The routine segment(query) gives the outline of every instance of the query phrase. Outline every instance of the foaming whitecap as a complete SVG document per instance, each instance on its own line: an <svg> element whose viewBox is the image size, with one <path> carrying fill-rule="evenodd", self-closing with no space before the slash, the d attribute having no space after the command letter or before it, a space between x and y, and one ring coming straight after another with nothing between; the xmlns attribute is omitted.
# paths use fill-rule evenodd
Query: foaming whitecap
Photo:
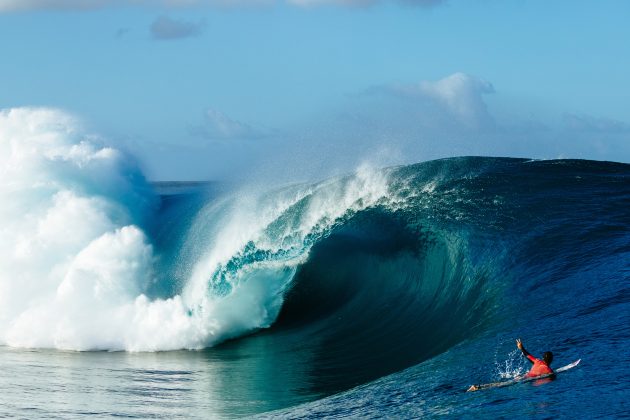
<svg viewBox="0 0 630 420"><path fill-rule="evenodd" d="M39 347L84 350L100 349L142 351L201 348L273 324L298 265L305 261L313 244L328 233L340 217L372 206L388 194L388 183L384 174L364 166L353 176L312 185L291 187L270 193L234 194L223 202L212 202L191 217L184 245L159 279L155 272L158 259L148 227L155 222L158 200L133 159L118 150L103 145L102 139L85 133L76 119L61 111L39 108L23 108L0 111L0 343L20 347ZM175 293L158 299L149 297L151 285L159 281L174 282L175 271L186 273Z"/></svg>
<svg viewBox="0 0 630 420"><path fill-rule="evenodd" d="M0 115L0 160L2 164L0 189L0 343L22 347L44 347L79 350L153 350L204 347L211 333L205 320L191 317L178 295L166 300L149 300L144 293L154 279L154 250L142 226L150 223L157 200L133 160L119 151L102 145L97 137L85 134L76 120L65 113L53 110L21 108L2 111Z"/></svg>
<svg viewBox="0 0 630 420"><path fill-rule="evenodd" d="M126 348L124 336L118 332L130 314L123 314L143 292L152 277L152 248L140 226L148 222L155 199L133 160L114 149L100 145L97 138L83 133L79 124L73 117L56 110L20 108L2 111L0 115L0 159L2 163L0 187L0 282L1 286L0 341L10 345L33 347L55 347L71 349Z"/></svg>

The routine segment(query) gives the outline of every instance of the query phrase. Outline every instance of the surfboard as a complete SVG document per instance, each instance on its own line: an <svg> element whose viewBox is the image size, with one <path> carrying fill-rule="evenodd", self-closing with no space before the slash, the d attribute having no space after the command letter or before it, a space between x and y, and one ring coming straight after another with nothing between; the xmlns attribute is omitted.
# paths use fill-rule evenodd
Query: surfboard
<svg viewBox="0 0 630 420"><path fill-rule="evenodd" d="M578 365L582 361L579 359L572 363L554 370L554 373L532 377L527 377L523 375L507 381L497 382L486 384L475 385L471 385L467 390L467 392L471 392L493 388L503 387L513 385L519 383L530 382L530 381L543 379L551 377L558 373L566 371Z"/></svg>

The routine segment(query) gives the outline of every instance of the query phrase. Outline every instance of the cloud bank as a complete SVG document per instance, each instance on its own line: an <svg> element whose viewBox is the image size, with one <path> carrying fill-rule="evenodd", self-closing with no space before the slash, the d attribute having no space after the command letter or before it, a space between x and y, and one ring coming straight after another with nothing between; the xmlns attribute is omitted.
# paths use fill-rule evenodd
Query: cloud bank
<svg viewBox="0 0 630 420"><path fill-rule="evenodd" d="M174 8L189 7L213 7L268 6L282 4L287 4L300 7L312 7L328 5L353 6L365 6L390 2L412 6L427 7L433 7L445 3L447 0L0 0L0 13L27 11L54 10L90 10L115 6L170 7Z"/></svg>
<svg viewBox="0 0 630 420"><path fill-rule="evenodd" d="M0 13L5 12L25 11L36 10L88 10L121 3L120 1L112 0L0 0Z"/></svg>
<svg viewBox="0 0 630 420"><path fill-rule="evenodd" d="M592 116L550 112L537 118L532 116L537 114L521 108L516 113L512 113L491 82L465 73L455 73L438 80L425 80L414 83L373 86L356 95L350 96L345 104L333 107L329 113L289 134L282 147L275 147L272 154L259 158L268 173L286 168L288 179L294 179L296 173L310 177L347 172L362 162L368 161L378 166L398 165L456 156L504 156L543 159L568 158L625 161L630 160L630 126L623 122Z"/></svg>
<svg viewBox="0 0 630 420"><path fill-rule="evenodd" d="M311 7L327 5L358 6L368 6L380 3L392 2L410 6L427 7L433 7L445 3L445 0L394 0L396 1L388 0L287 0L287 3L304 7Z"/></svg>
<svg viewBox="0 0 630 420"><path fill-rule="evenodd" d="M419 80L411 83L378 85L345 97L344 102L330 104L316 116L270 130L226 114L216 109L208 109L201 120L187 127L181 141L164 150L141 144L137 150L138 154L147 158L150 169L162 179L256 179L262 182L292 182L324 178L349 172L364 162L380 167L458 156L505 156L540 159L575 158L622 161L630 161L630 125L620 121L586 115L565 113L561 110L541 112L538 108L528 109L517 102L511 104L491 82L460 71L437 80Z"/></svg>

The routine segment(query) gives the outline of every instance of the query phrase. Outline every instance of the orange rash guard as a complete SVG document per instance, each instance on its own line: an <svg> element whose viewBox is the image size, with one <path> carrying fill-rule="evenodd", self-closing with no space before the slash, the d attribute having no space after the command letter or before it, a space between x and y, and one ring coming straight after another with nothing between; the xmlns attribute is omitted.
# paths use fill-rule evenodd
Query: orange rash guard
<svg viewBox="0 0 630 420"><path fill-rule="evenodd" d="M529 354L526 356L533 365L529 372L526 375L526 377L534 377L553 373L553 370L542 360L536 358Z"/></svg>

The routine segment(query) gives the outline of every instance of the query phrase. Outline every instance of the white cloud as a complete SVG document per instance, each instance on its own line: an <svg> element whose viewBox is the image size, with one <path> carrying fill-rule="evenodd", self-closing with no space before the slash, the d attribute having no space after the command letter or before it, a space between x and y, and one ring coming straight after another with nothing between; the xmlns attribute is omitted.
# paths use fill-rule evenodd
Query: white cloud
<svg viewBox="0 0 630 420"><path fill-rule="evenodd" d="M411 100L425 117L436 118L436 114L442 114L446 111L446 116L442 115L441 119L448 118L453 122L457 122L472 127L479 127L492 123L492 118L488 112L483 96L495 92L492 84L484 80L460 72L451 75L437 81L423 81L415 84L382 86L370 88L367 93L379 93Z"/></svg>
<svg viewBox="0 0 630 420"><path fill-rule="evenodd" d="M0 13L7 12L48 10L89 10L112 6L139 5L150 7L171 7L175 8L182 7L226 7L275 5L284 3L300 7L309 7L327 5L362 6L389 1L409 5L425 7L430 7L445 3L445 0L0 0Z"/></svg>
<svg viewBox="0 0 630 420"><path fill-rule="evenodd" d="M0 12L26 11L31 10L85 10L97 8L119 3L117 0L0 0Z"/></svg>
<svg viewBox="0 0 630 420"><path fill-rule="evenodd" d="M485 103L482 98L483 94L494 93L494 88L489 82L479 79L473 77L463 73L457 73L435 82L422 81L417 88L418 93L432 97L442 103L455 114L468 123L477 123L483 121L489 117Z"/></svg>
<svg viewBox="0 0 630 420"><path fill-rule="evenodd" d="M150 31L153 38L157 40L169 40L178 39L197 36L201 34L204 26L204 22L189 22L170 18L166 16L160 16L154 21L150 27Z"/></svg>
<svg viewBox="0 0 630 420"><path fill-rule="evenodd" d="M360 6L366 6L374 4L388 2L385 0L285 0L290 4L305 7L310 7L326 5ZM396 0L394 2L412 6L429 7L436 6L445 2L445 0Z"/></svg>

